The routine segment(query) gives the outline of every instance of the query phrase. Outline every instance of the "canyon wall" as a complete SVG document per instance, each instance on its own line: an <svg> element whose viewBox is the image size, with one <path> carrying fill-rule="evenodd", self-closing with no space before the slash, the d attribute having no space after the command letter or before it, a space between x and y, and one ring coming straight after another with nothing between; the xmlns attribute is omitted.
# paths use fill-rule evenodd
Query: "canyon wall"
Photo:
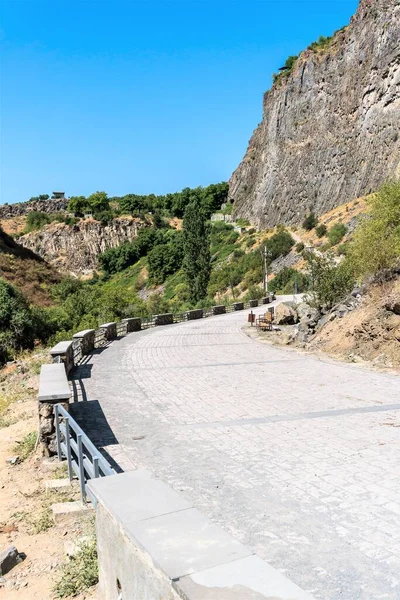
<svg viewBox="0 0 400 600"><path fill-rule="evenodd" d="M35 231L21 236L18 241L24 247L30 249L60 271L69 273L77 276L90 275L98 268L98 256L109 248L116 247L127 241L131 241L137 236L138 230L144 225L140 221L131 217L122 217L114 219L107 224L91 219L82 220L74 225L54 222L46 226L39 231Z"/></svg>
<svg viewBox="0 0 400 600"><path fill-rule="evenodd" d="M398 0L361 0L357 11L348 26L336 33L330 43L305 50L299 56L292 70L282 74L264 97L262 121L251 137L245 157L231 177L229 184L229 199L234 202L234 215L248 219L259 227L273 226L279 223L298 224L310 210L320 215L336 206L375 190L386 179L400 177L400 7Z"/></svg>

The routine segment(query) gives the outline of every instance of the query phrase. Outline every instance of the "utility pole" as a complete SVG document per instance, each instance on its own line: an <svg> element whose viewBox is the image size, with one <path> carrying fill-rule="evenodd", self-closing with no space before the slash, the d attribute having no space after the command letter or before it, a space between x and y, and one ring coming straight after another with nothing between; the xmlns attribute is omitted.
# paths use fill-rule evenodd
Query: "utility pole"
<svg viewBox="0 0 400 600"><path fill-rule="evenodd" d="M267 258L271 257L271 252L267 250L266 246L264 245L262 250L263 264L263 287L265 295L268 291L268 273Z"/></svg>

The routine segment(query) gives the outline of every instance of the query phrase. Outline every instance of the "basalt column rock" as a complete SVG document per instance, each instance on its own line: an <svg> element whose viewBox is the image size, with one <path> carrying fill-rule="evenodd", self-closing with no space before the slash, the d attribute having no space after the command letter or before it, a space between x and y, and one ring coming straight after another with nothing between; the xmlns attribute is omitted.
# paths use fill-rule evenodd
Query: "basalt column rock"
<svg viewBox="0 0 400 600"><path fill-rule="evenodd" d="M329 43L302 51L289 74L280 76L264 97L262 121L254 132L243 160L229 181L229 197L234 203L234 216L248 219L260 227L272 226L279 223L298 224L310 210L322 214L341 204L376 190L385 180L400 176L400 3L396 0L361 0L357 11L348 26L337 32Z"/></svg>

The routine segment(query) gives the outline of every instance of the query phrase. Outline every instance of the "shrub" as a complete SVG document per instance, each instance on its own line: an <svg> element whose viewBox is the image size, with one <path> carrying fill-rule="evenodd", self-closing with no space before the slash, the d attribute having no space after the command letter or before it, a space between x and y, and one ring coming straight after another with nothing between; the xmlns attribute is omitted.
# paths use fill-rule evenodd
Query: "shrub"
<svg viewBox="0 0 400 600"><path fill-rule="evenodd" d="M347 231L347 227L342 223L337 223L328 231L327 235L329 242L331 246L337 245L342 239L346 233Z"/></svg>
<svg viewBox="0 0 400 600"><path fill-rule="evenodd" d="M327 229L326 225L321 223L322 224L317 225L317 226L315 229L316 234L318 238L321 238L326 235L327 231Z"/></svg>
<svg viewBox="0 0 400 600"><path fill-rule="evenodd" d="M290 251L294 244L294 240L290 234L285 230L283 229L278 232L272 236L265 242L265 246L269 255L269 261L271 262L277 258L281 256L286 256Z"/></svg>
<svg viewBox="0 0 400 600"><path fill-rule="evenodd" d="M32 348L34 343L35 335L35 321L31 310L25 298L11 285L0 279L0 364L4 363L10 357L17 351L26 348Z"/></svg>
<svg viewBox="0 0 400 600"><path fill-rule="evenodd" d="M288 293L289 294L297 290L298 293L304 292L308 287L309 280L305 274L292 268L284 267L269 283L269 289L274 292Z"/></svg>
<svg viewBox="0 0 400 600"><path fill-rule="evenodd" d="M359 276L373 275L383 270L393 268L398 261L400 254L400 182L391 182L383 185L369 200L369 213L362 221L353 235L353 240L349 249L349 258Z"/></svg>
<svg viewBox="0 0 400 600"><path fill-rule="evenodd" d="M348 261L344 261L337 266L332 256L325 256L309 252L305 254L308 265L308 272L311 282L312 291L310 296L313 303L320 307L331 307L335 304L343 299L351 290L354 284L354 274L351 265Z"/></svg>
<svg viewBox="0 0 400 600"><path fill-rule="evenodd" d="M302 225L305 230L310 231L318 224L318 219L313 212L309 213L304 220Z"/></svg>
<svg viewBox="0 0 400 600"><path fill-rule="evenodd" d="M305 246L303 242L300 242L296 244L295 248L297 253L299 253L299 254L304 250Z"/></svg>

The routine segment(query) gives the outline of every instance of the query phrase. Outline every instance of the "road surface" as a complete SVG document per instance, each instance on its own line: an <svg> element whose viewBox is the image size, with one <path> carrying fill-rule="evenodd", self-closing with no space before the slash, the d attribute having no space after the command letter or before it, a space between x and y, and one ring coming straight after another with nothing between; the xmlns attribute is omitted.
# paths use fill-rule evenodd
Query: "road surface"
<svg viewBox="0 0 400 600"><path fill-rule="evenodd" d="M86 424L89 435L126 468L145 467L187 497L196 507L304 589L320 600L389 600L400 599L400 417L399 378L265 344L250 338L241 330L246 323L247 311L134 333L116 341L89 362L83 376L84 395L91 417Z"/></svg>

